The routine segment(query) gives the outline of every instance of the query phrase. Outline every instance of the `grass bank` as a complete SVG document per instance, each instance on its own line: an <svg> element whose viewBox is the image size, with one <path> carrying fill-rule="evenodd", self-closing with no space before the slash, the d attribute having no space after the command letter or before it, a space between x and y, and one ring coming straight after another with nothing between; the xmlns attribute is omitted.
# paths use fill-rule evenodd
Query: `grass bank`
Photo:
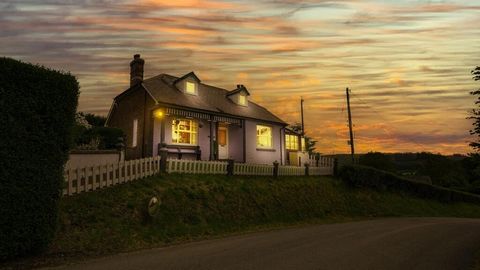
<svg viewBox="0 0 480 270"><path fill-rule="evenodd" d="M327 223L379 217L418 216L439 216L480 218L480 206L466 203L457 203L447 204L432 200L424 200L403 193L382 192L366 189L351 189L338 180L328 177L283 177L276 179L269 177L239 177L184 175L171 175L154 177L98 191L65 198L61 200L60 227L55 240L47 254L43 258L43 262L62 260L61 258L76 258L96 256L160 246L173 243L220 236L235 233L308 223ZM154 195L162 201L156 214L152 218L147 218L144 210L148 201Z"/></svg>

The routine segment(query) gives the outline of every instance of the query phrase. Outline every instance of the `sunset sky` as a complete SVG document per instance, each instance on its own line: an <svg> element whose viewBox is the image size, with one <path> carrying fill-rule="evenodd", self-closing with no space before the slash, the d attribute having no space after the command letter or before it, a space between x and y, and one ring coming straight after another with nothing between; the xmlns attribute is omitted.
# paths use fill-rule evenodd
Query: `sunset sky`
<svg viewBox="0 0 480 270"><path fill-rule="evenodd" d="M306 133L318 140L318 151L325 153L348 153L345 102L345 86L352 89L352 106L358 152L377 151L393 152L428 151L448 154L470 152L468 146L470 121L465 119L475 100L468 93L480 85L471 79L470 70L480 63L480 1L362 0L312 1L278 0L257 1L185 0L8 0L0 2L0 55L71 72L78 78L81 88L79 110L107 115L113 97L129 87L129 64L133 54L140 53L145 60L145 78L164 73L180 76L193 70L204 83L234 90L236 84L244 84L252 94L251 98L288 122L300 121L300 95L305 98Z"/></svg>

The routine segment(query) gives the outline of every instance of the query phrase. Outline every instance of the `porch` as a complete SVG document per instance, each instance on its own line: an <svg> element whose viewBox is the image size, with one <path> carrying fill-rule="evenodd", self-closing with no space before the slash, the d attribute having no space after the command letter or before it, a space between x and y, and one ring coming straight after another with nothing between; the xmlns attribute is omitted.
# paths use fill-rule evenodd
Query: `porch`
<svg viewBox="0 0 480 270"><path fill-rule="evenodd" d="M168 158L188 160L224 160L231 159L237 162L245 162L244 120L240 119L175 108L161 108L152 112L153 116L153 156L157 156L160 152L160 148L165 148L168 154Z"/></svg>

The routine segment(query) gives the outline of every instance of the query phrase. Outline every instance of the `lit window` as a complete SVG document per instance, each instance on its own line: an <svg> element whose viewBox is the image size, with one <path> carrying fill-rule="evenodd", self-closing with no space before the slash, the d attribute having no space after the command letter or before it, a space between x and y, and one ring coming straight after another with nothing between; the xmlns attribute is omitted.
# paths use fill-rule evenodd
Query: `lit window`
<svg viewBox="0 0 480 270"><path fill-rule="evenodd" d="M272 128L267 126L259 125L256 126L257 130L257 147L260 148L272 148Z"/></svg>
<svg viewBox="0 0 480 270"><path fill-rule="evenodd" d="M188 82L187 80L186 85L186 92L190 94L196 94L196 84L192 82Z"/></svg>
<svg viewBox="0 0 480 270"><path fill-rule="evenodd" d="M291 150L298 150L298 137L297 135L293 135L287 134L285 139L286 149Z"/></svg>
<svg viewBox="0 0 480 270"><path fill-rule="evenodd" d="M218 140L218 145L223 146L227 145L227 132L226 128L222 128L224 127L218 129L218 135L217 142Z"/></svg>
<svg viewBox="0 0 480 270"><path fill-rule="evenodd" d="M306 146L305 139L303 136L301 139L301 151L305 152L306 150Z"/></svg>
<svg viewBox="0 0 480 270"><path fill-rule="evenodd" d="M184 144L197 145L198 125L196 121L192 120L184 119L178 120L172 120L172 143L180 144Z"/></svg>
<svg viewBox="0 0 480 270"><path fill-rule="evenodd" d="M247 104L247 97L244 95L239 95L238 101L240 105L246 106Z"/></svg>
<svg viewBox="0 0 480 270"><path fill-rule="evenodd" d="M134 119L133 121L132 138L132 147L136 147L137 145L138 126L138 119Z"/></svg>

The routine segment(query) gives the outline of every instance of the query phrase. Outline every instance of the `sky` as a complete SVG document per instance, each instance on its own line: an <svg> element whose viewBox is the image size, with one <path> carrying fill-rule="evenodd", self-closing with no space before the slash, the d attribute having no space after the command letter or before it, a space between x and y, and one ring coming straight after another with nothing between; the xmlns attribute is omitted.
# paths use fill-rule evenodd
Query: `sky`
<svg viewBox="0 0 480 270"><path fill-rule="evenodd" d="M297 1L293 0L238 1L216 0L5 0L0 3L0 55L70 72L77 77L81 88L79 111L106 115L114 97L129 87L129 64L134 53L140 53L145 60L145 79L163 73L181 76L193 70L204 83L231 90L238 84L244 84L251 94L250 99L265 107L286 121L292 123L300 121L300 97L305 98L305 127L307 135L317 140L317 151L328 154L349 152L345 88L350 87L356 151L404 152L425 151L447 154L471 152L469 146L471 121L465 118L474 105L474 99L468 92L480 87L479 83L472 80L470 71L480 63L480 0L437 1L433 0L316 0Z"/></svg>

